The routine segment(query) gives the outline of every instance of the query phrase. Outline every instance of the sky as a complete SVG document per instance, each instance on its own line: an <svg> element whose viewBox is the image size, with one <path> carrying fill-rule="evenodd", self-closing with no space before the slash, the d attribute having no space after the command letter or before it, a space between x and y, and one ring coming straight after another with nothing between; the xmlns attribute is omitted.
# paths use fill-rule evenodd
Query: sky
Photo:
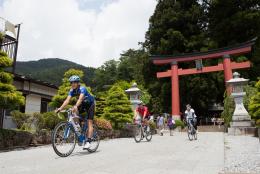
<svg viewBox="0 0 260 174"><path fill-rule="evenodd" d="M121 53L131 48L135 49L139 48L138 42L144 41L145 33L148 29L149 25L149 17L153 14L156 4L156 0L0 0L0 16L15 24L22 23L21 27L17 61L38 60L44 58L60 58L72 61L86 66L99 67L106 61L112 59L118 59Z"/></svg>

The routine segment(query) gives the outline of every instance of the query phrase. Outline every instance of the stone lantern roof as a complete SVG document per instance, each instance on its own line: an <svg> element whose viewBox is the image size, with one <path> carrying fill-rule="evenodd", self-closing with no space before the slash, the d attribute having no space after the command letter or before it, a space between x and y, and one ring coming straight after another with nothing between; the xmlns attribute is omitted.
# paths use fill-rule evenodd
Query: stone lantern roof
<svg viewBox="0 0 260 174"><path fill-rule="evenodd" d="M233 84L237 85L242 84L240 85L246 84L248 84L246 83L250 80L248 79L241 78L239 73L238 72L234 72L233 74L233 78L227 81L228 84L233 85Z"/></svg>
<svg viewBox="0 0 260 174"><path fill-rule="evenodd" d="M138 88L136 83L134 82L130 88L124 91L127 93L141 93L141 90Z"/></svg>

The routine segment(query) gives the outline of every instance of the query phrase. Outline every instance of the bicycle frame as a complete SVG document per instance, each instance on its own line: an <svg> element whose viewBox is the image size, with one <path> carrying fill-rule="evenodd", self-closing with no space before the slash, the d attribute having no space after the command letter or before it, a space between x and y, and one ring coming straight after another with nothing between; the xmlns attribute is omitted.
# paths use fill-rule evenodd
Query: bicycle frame
<svg viewBox="0 0 260 174"><path fill-rule="evenodd" d="M72 111L73 110L69 109L67 111L66 109L67 115L67 119L68 125L65 131L64 132L64 139L67 139L71 130L74 131L75 131L75 129L73 125L71 120L73 119L72 116ZM86 133L88 129L88 125L86 120L85 119L81 134L80 135L76 134L76 135L78 139L81 138L84 140L86 139ZM82 116L79 116L79 120L83 121L81 120L83 120Z"/></svg>
<svg viewBox="0 0 260 174"><path fill-rule="evenodd" d="M195 132L195 129L192 123L190 122L193 120L189 119L188 120L188 129L190 129L192 134L196 133Z"/></svg>

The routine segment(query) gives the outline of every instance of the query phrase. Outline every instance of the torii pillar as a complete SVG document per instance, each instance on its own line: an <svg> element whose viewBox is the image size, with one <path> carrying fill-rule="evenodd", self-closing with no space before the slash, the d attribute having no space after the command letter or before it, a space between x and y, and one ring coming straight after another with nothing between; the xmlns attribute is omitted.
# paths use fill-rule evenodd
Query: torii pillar
<svg viewBox="0 0 260 174"><path fill-rule="evenodd" d="M176 119L180 119L180 108L179 91L179 80L178 69L178 65L177 61L173 61L171 64L171 77L172 93L172 116Z"/></svg>

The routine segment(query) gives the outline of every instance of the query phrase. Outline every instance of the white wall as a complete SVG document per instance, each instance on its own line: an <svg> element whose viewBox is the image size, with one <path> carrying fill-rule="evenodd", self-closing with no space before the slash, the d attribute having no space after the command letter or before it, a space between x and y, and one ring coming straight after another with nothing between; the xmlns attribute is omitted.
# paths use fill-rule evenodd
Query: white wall
<svg viewBox="0 0 260 174"><path fill-rule="evenodd" d="M41 106L41 97L40 95L30 94L26 96L25 109L25 113L29 113L40 112Z"/></svg>

